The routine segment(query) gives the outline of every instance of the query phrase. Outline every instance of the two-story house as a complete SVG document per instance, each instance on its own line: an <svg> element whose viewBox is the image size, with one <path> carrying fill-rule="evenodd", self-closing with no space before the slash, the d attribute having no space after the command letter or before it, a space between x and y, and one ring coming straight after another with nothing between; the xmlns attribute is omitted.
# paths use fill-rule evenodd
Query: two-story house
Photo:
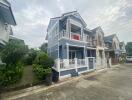
<svg viewBox="0 0 132 100"><path fill-rule="evenodd" d="M48 54L55 59L56 65L52 68L58 72L60 77L71 76L77 75L84 72L94 70L97 68L95 66L97 61L97 65L101 65L96 69L100 69L103 63L103 60L105 56L104 49L104 44L103 37L104 39L104 34L101 28L99 27L92 30L87 29L87 25L80 15L77 11L72 11L74 12L70 12L62 14L63 15L59 17L51 18L47 29L47 34L46 38L48 41ZM101 61L99 61L95 60L96 58ZM96 55L97 53L97 57Z"/></svg>
<svg viewBox="0 0 132 100"><path fill-rule="evenodd" d="M9 40L9 33L10 35L12 31L11 26L12 25L16 26L14 25L16 25L16 21L15 20L12 12L11 5L7 0L0 0L0 47L2 47L5 43L6 42L10 41Z"/></svg>
<svg viewBox="0 0 132 100"><path fill-rule="evenodd" d="M119 47L120 43L120 42L117 36L115 35L117 34L114 34L104 37L105 45L108 49L105 51L109 52L108 55L111 59L112 62L110 63L114 64L118 64L119 63L120 49L120 45Z"/></svg>
<svg viewBox="0 0 132 100"><path fill-rule="evenodd" d="M104 40L104 33L101 27L100 26L92 30L93 34L92 34L94 38L94 40L96 43L96 69L101 69L106 67L106 62L107 64L105 56L105 47L104 43L105 45Z"/></svg>

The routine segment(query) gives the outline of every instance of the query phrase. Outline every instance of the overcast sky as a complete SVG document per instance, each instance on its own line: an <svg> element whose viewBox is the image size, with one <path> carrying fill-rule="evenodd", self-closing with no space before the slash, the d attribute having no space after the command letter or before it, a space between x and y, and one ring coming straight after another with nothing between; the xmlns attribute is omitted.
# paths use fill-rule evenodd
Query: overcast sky
<svg viewBox="0 0 132 100"><path fill-rule="evenodd" d="M78 11L87 24L87 28L92 29L98 26L101 26L104 31L105 34L107 35L116 33L119 38L120 41L132 41L132 0L9 0L10 4L11 2L13 12L17 23L17 26L13 27L14 35L19 38L24 39L26 44L27 44L31 47L38 47L44 42L45 42L46 31L50 18L59 16L63 13L76 10Z"/></svg>

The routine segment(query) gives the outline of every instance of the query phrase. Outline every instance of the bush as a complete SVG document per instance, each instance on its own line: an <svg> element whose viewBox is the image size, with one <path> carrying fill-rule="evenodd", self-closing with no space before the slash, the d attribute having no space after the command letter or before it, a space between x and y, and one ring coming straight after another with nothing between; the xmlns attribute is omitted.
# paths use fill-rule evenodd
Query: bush
<svg viewBox="0 0 132 100"><path fill-rule="evenodd" d="M32 65L34 60L35 60L36 56L37 56L37 52L34 50L33 49L29 50L29 52L23 57L23 61L25 65Z"/></svg>
<svg viewBox="0 0 132 100"><path fill-rule="evenodd" d="M45 79L46 75L51 74L52 71L51 68L44 69L42 65L33 64L33 70L35 73L38 79L43 80Z"/></svg>
<svg viewBox="0 0 132 100"><path fill-rule="evenodd" d="M14 65L11 64L7 66L0 69L0 86L7 86L11 84L13 84L20 80L22 76L23 70L23 65L20 63L15 64L17 65L13 64Z"/></svg>
<svg viewBox="0 0 132 100"><path fill-rule="evenodd" d="M35 73L38 78L38 79L43 80L47 77L46 76L52 73L52 69L51 68L54 64L54 60L45 53L43 52L38 52L37 56L36 57L33 65L33 69Z"/></svg>
<svg viewBox="0 0 132 100"><path fill-rule="evenodd" d="M44 52L38 52L37 57L35 59L34 64L42 65L44 69L45 68L51 68L54 64L54 60L50 57Z"/></svg>
<svg viewBox="0 0 132 100"><path fill-rule="evenodd" d="M6 66L1 68L0 69L0 85L3 86L7 86L11 84L13 84L20 80L22 76L23 70L23 64L21 63L21 59L22 59L24 55L27 51L28 50L26 46L21 43L17 42L14 40L13 40L8 43L6 45L3 49L1 53L1 58L3 63L6 63Z"/></svg>
<svg viewBox="0 0 132 100"><path fill-rule="evenodd" d="M21 60L24 55L27 51L28 49L27 50L26 46L20 44L15 42L16 41L10 41L10 42L6 44L6 45L2 51L1 53L1 57L2 61L8 65L11 64L15 64Z"/></svg>

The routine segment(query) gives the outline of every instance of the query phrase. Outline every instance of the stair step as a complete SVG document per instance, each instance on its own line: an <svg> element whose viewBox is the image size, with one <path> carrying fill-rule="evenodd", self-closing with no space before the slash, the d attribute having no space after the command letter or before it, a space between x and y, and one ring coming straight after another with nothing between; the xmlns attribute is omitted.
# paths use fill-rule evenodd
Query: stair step
<svg viewBox="0 0 132 100"><path fill-rule="evenodd" d="M78 72L75 72L71 73L71 76L74 77L79 75Z"/></svg>

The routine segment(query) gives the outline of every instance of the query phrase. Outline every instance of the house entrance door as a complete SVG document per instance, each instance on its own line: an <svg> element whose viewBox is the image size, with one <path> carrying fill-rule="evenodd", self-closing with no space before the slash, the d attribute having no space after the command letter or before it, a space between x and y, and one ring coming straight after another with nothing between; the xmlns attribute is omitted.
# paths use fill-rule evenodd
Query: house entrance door
<svg viewBox="0 0 132 100"><path fill-rule="evenodd" d="M69 51L69 59L73 59L76 58L76 51Z"/></svg>
<svg viewBox="0 0 132 100"><path fill-rule="evenodd" d="M88 59L89 65L89 70L95 69L94 68L94 58L90 58Z"/></svg>

